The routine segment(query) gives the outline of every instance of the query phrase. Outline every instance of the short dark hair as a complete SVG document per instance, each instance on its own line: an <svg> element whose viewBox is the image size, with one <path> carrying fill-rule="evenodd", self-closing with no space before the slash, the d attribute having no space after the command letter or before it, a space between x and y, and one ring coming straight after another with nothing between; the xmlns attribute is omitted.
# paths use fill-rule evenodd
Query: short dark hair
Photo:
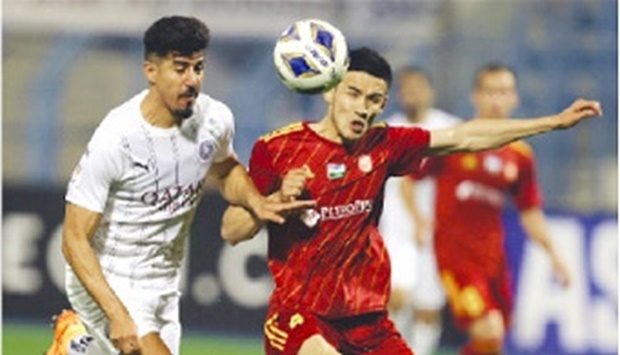
<svg viewBox="0 0 620 355"><path fill-rule="evenodd" d="M414 65L410 65L400 69L398 73L400 78L401 77L407 75L419 75L426 79L430 85L431 83L432 85L432 77L428 70L420 66Z"/></svg>
<svg viewBox="0 0 620 355"><path fill-rule="evenodd" d="M379 53L372 49L364 47L363 47L349 51L349 58L350 62L348 71L361 71L384 80L390 88L392 80L392 71L389 64Z"/></svg>
<svg viewBox="0 0 620 355"><path fill-rule="evenodd" d="M175 16L170 16L161 18L152 24L146 31L144 35L143 41L145 53L145 58L153 54L163 57L172 52L177 52L182 55L189 55L206 49L209 43L210 35L208 27L201 21L193 17Z"/></svg>
<svg viewBox="0 0 620 355"><path fill-rule="evenodd" d="M485 74L506 71L510 73L517 79L517 75L515 70L510 66L500 62L492 62L486 64L482 66L476 71L473 82L473 89L479 88L483 78Z"/></svg>

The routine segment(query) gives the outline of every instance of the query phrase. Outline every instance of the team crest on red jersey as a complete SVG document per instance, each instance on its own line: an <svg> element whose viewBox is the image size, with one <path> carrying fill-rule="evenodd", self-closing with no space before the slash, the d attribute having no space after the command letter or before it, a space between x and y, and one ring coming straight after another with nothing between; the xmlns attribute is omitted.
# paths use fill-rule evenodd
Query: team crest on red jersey
<svg viewBox="0 0 620 355"><path fill-rule="evenodd" d="M373 163L370 155L363 155L358 158L358 167L362 172L367 173L371 171L373 167Z"/></svg>
<svg viewBox="0 0 620 355"><path fill-rule="evenodd" d="M327 178L331 180L343 178L346 172L346 165L343 163L328 163L327 166Z"/></svg>
<svg viewBox="0 0 620 355"><path fill-rule="evenodd" d="M498 174L502 171L503 167L503 163L502 161L498 156L494 155L489 155L484 158L484 167L487 172L491 174L497 175Z"/></svg>
<svg viewBox="0 0 620 355"><path fill-rule="evenodd" d="M504 165L504 178L509 181L513 181L517 179L518 173L518 169L517 165L511 162L508 163Z"/></svg>
<svg viewBox="0 0 620 355"><path fill-rule="evenodd" d="M477 157L473 154L465 154L461 159L461 165L464 170L473 170L477 168L478 164Z"/></svg>

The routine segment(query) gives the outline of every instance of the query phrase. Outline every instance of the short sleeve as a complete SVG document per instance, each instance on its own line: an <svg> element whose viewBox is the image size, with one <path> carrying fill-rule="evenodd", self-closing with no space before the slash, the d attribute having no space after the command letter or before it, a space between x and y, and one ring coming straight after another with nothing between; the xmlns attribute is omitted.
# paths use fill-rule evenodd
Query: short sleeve
<svg viewBox="0 0 620 355"><path fill-rule="evenodd" d="M421 161L425 156L430 143L430 133L428 130L416 127L388 127L387 143L390 147L389 172L390 175L399 176L413 174L420 170Z"/></svg>
<svg viewBox="0 0 620 355"><path fill-rule="evenodd" d="M280 180L280 175L277 170L273 167L273 161L266 143L262 140L258 140L254 146L251 154L249 166L249 174L260 193L266 195L273 193L279 188Z"/></svg>
<svg viewBox="0 0 620 355"><path fill-rule="evenodd" d="M538 207L542 205L542 195L537 180L536 162L533 154L529 154L526 156L520 155L518 167L519 174L511 192L513 196L515 204L519 210L523 210L534 207Z"/></svg>
<svg viewBox="0 0 620 355"><path fill-rule="evenodd" d="M221 162L234 155L233 141L234 137L235 130L234 121L234 117L231 111L226 107L222 112L222 119L224 128L219 143L219 148L216 152L214 156L214 162Z"/></svg>
<svg viewBox="0 0 620 355"><path fill-rule="evenodd" d="M66 196L66 201L73 203L92 211L102 213L105 207L109 191L113 183L121 178L123 169L122 156L119 145L101 144L96 144L91 140L85 152L74 170L70 181L68 185L68 190Z"/></svg>
<svg viewBox="0 0 620 355"><path fill-rule="evenodd" d="M409 175L409 177L415 180L420 180L429 177L437 176L440 172L443 166L445 156L424 156L421 160L418 166L418 169Z"/></svg>

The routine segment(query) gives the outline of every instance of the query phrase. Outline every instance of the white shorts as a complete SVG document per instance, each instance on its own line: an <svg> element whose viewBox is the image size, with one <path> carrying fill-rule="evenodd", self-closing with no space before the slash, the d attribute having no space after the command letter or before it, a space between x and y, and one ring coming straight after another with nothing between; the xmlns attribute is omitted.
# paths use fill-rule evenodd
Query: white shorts
<svg viewBox="0 0 620 355"><path fill-rule="evenodd" d="M151 332L158 333L172 354L176 355L180 353L181 326L179 320L179 308L180 292L176 291L159 292L153 289L144 289L121 287L108 280L113 290L127 309L136 325L139 338ZM109 322L102 311L83 287L76 287L74 283L72 287L68 287L68 297L71 304L90 334L94 337L95 342L102 354L116 354L120 353L114 347L109 339Z"/></svg>
<svg viewBox="0 0 620 355"><path fill-rule="evenodd" d="M439 278L436 261L433 249L432 232L429 232L427 245L419 248L414 240L414 224L401 198L397 198L396 184L398 179L391 178L386 185L386 200L379 227L385 243L391 262L391 280L392 288L400 289L410 294L410 301L415 308L429 310L438 310L442 308L446 301L442 285Z"/></svg>

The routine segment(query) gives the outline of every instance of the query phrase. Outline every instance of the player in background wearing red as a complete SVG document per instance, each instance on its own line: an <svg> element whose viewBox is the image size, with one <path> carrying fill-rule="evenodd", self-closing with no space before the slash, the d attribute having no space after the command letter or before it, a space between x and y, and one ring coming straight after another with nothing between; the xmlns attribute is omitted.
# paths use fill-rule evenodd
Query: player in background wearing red
<svg viewBox="0 0 620 355"><path fill-rule="evenodd" d="M282 201L310 197L316 199L317 207L298 216L290 216L284 225L267 224L269 239L268 264L275 283L264 328L266 354L413 354L387 316L386 306L390 291L390 261L377 227L382 208L384 182L389 176L415 173L424 155L495 148L524 137L573 126L584 118L601 114L600 105L595 101L578 100L560 114L528 120L475 121L431 132L420 128L389 128L383 124L373 125L373 121L384 110L392 77L389 64L376 52L367 48L350 51L350 66L342 81L332 90L324 94L327 105L326 115L319 121L293 124L261 137L255 144L250 160L250 175L261 192L273 199ZM222 237L232 244L251 238L264 225L243 207L229 207L223 216Z"/></svg>
<svg viewBox="0 0 620 355"><path fill-rule="evenodd" d="M441 311L447 301L437 270L432 239L432 228L427 224L433 219L435 200L435 182L432 177L414 182L408 177L391 177L386 183L384 208L379 224L379 230L384 239L391 263L391 293L388 305L389 315L399 331L411 346L415 346L417 355L433 355L438 348L441 335ZM434 106L435 102L435 93L430 74L423 68L411 66L398 71L397 98L401 110L386 118L385 122L391 126L412 127L416 126L427 129L445 128L462 122L462 120Z"/></svg>
<svg viewBox="0 0 620 355"><path fill-rule="evenodd" d="M474 153L463 153L435 158L429 161L429 170L436 176L437 186L435 226L435 247L439 270L457 326L468 331L471 340L462 350L462 354L501 354L505 332L510 323L512 304L511 282L504 247L504 233L501 217L506 195L511 197L519 212L521 224L531 239L540 245L549 256L556 278L561 285L567 287L570 283L570 277L564 264L548 237L548 231L542 208L542 199L537 180L534 152L528 144L522 141L516 141L500 148ZM489 64L480 68L475 77L471 99L476 111L476 121L506 122L518 104L517 79L513 70L503 64Z"/></svg>

